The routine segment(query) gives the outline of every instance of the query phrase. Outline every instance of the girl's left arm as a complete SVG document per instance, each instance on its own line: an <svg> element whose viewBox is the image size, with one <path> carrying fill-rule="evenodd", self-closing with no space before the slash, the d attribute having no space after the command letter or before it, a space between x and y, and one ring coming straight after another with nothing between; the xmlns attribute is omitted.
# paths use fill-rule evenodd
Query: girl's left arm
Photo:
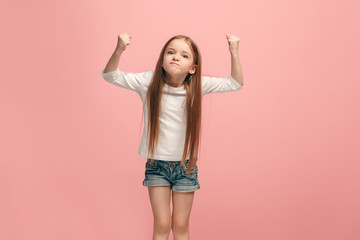
<svg viewBox="0 0 360 240"><path fill-rule="evenodd" d="M231 75L239 84L243 86L243 77L242 70L238 53L239 38L233 35L227 34L226 36L229 44L229 48L231 57Z"/></svg>

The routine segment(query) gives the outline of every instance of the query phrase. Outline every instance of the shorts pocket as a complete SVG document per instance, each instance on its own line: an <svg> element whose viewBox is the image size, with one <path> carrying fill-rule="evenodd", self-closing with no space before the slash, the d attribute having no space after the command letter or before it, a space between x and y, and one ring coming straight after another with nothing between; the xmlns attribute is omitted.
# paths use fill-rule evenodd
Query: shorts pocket
<svg viewBox="0 0 360 240"><path fill-rule="evenodd" d="M145 173L151 174L152 173L159 173L161 170L159 165L158 164L157 160L154 160L153 164L149 158L146 163L145 169Z"/></svg>
<svg viewBox="0 0 360 240"><path fill-rule="evenodd" d="M186 172L188 168L188 163L185 164L187 165L182 165L181 170L181 175L184 177L191 179L196 179L197 177L198 170L198 166L196 166L195 170L190 171L190 173L188 173Z"/></svg>

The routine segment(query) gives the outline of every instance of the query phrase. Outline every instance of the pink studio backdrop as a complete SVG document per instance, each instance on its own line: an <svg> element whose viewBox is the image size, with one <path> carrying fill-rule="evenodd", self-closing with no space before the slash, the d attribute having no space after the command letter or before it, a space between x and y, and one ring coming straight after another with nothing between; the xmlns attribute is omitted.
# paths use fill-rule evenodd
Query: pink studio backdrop
<svg viewBox="0 0 360 240"><path fill-rule="evenodd" d="M142 186L146 159L137 154L142 131L142 105L137 93L107 83L100 74L115 49L118 34L126 32L132 35L132 42L120 59L120 69L129 72L143 72L154 68L163 44L175 34L189 35L198 43L203 58L203 75L229 76L231 68L226 33L240 37L239 53L244 75L244 88L236 92L211 94L204 97L203 124L198 175L201 187L195 194L190 223L190 239L293 240L360 240L359 223L360 219L359 128L359 57L359 2L354 0L334 1L317 0L293 1L164 1L44 1L4 1L1 10L1 87L0 240L66 240L151 239L153 219L147 188Z"/></svg>

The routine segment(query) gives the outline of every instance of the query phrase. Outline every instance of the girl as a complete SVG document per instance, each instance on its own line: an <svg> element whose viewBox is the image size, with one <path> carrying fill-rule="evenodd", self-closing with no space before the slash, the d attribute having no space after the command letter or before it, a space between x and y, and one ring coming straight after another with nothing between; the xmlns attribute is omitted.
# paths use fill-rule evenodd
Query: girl
<svg viewBox="0 0 360 240"><path fill-rule="evenodd" d="M140 97L143 103L144 119L144 127L138 154L147 158L145 166L145 178L142 185L147 187L154 217L153 240L168 239L171 229L175 239L189 239L189 220L195 191L199 189L197 160L201 122L201 101L203 96L210 93L235 91L243 88L243 77L238 52L239 38L231 34L226 35L231 56L231 77L224 78L201 76L201 55L198 47L192 39L183 35L174 36L166 42L161 52L154 71L149 71L137 73L121 72L118 67L121 54L130 43L131 37L127 32L119 35L116 49L101 74L106 81L116 85L136 92ZM172 192L173 211L171 215L170 202Z"/></svg>

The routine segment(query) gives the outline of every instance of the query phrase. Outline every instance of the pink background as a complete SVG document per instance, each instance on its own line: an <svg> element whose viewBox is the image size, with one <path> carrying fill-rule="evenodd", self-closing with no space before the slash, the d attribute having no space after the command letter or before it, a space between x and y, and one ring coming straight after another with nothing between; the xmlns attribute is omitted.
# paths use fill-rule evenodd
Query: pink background
<svg viewBox="0 0 360 240"><path fill-rule="evenodd" d="M244 75L244 88L236 92L211 94L204 97L203 128L199 166L199 178L201 189L196 192L190 222L190 239L295 240L360 240L360 186L359 162L360 154L359 70L359 2L354 0L332 1L319 0L279 1L173 1L5 1L1 8L1 88L0 239L13 240L64 240L151 239L153 219L147 188L142 186L146 159L137 154L142 131L142 107L140 99L136 93L108 83L100 75L115 48L118 34L126 32L132 35L131 44L120 58L120 69L129 72L139 72L154 69L161 48L169 38L176 34L185 34L193 38L199 46L203 57L203 75L229 76L231 68L226 33L240 37L239 53Z"/></svg>

